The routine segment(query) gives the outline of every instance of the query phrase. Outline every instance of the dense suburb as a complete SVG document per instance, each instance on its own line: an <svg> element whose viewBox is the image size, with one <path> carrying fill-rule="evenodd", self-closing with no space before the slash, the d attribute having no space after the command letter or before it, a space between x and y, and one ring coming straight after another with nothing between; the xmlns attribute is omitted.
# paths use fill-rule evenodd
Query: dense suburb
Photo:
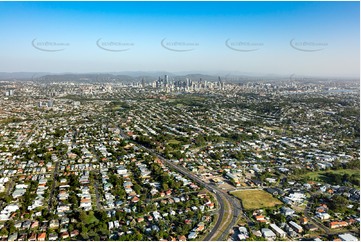
<svg viewBox="0 0 361 242"><path fill-rule="evenodd" d="M304 81L282 82L249 82L200 85L200 89L170 91L151 84L125 84L120 82L100 83L70 82L1 82L0 113L0 235L3 240L199 240L207 239L258 240L282 240L315 239L328 240L359 237L360 196L359 147L360 143L359 110L359 84L351 82Z"/></svg>

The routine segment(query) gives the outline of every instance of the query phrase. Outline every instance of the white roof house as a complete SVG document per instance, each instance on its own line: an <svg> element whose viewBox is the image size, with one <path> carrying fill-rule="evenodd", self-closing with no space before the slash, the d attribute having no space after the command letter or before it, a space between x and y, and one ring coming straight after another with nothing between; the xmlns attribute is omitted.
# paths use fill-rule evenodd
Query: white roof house
<svg viewBox="0 0 361 242"><path fill-rule="evenodd" d="M284 237L288 234L280 228L275 224L270 224L271 229L278 235L276 236L282 237Z"/></svg>
<svg viewBox="0 0 361 242"><path fill-rule="evenodd" d="M267 228L262 228L261 231L264 238L269 239L274 239L276 238L276 234L271 230Z"/></svg>
<svg viewBox="0 0 361 242"><path fill-rule="evenodd" d="M359 239L351 234L350 233L347 233L343 234L339 234L338 237L343 241L359 241Z"/></svg>

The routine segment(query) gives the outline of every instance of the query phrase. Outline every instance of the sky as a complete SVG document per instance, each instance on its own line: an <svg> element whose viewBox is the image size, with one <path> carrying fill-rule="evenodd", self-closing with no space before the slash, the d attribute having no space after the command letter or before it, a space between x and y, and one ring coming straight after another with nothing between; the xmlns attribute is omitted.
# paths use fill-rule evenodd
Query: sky
<svg viewBox="0 0 361 242"><path fill-rule="evenodd" d="M0 45L0 72L78 72L165 71L171 72L208 73L226 72L259 75L285 75L341 77L360 77L360 2L0 2L0 28L1 32Z"/></svg>

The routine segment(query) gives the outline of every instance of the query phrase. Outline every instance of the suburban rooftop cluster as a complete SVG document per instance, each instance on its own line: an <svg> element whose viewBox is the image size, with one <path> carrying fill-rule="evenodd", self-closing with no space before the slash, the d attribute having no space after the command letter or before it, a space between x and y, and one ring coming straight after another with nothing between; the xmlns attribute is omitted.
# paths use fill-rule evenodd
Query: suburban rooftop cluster
<svg viewBox="0 0 361 242"><path fill-rule="evenodd" d="M360 237L359 106L359 83L309 80L269 81L230 83L220 78L216 81L198 80L173 80L165 76L148 82L144 80L127 84L115 82L103 83L73 82L9 81L0 81L0 238L4 240L166 240L300 240L356 240Z"/></svg>

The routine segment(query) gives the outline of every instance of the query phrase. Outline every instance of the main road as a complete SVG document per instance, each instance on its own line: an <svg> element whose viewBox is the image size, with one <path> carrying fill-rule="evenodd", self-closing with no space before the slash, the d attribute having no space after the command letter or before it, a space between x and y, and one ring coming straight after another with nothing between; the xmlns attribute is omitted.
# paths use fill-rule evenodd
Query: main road
<svg viewBox="0 0 361 242"><path fill-rule="evenodd" d="M230 231L237 222L238 220L238 216L243 214L242 212L240 203L237 199L215 186L205 182L197 176L185 168L181 166L175 164L171 161L165 158L160 154L151 149L148 148L129 138L123 131L124 130L120 129L121 136L126 139L135 143L139 146L146 150L157 157L162 161L166 163L166 165L176 171L189 178L200 185L204 187L210 192L214 194L220 207L219 211L219 215L217 220L215 224L209 233L203 240L227 240L227 235L228 237ZM223 231L219 229L224 228Z"/></svg>
<svg viewBox="0 0 361 242"><path fill-rule="evenodd" d="M58 159L55 163L55 167L53 172L52 181L53 182L52 185L50 193L50 195L49 199L48 204L49 211L52 211L53 207L53 203L52 203L55 192L55 187L58 175L59 169L59 162Z"/></svg>

